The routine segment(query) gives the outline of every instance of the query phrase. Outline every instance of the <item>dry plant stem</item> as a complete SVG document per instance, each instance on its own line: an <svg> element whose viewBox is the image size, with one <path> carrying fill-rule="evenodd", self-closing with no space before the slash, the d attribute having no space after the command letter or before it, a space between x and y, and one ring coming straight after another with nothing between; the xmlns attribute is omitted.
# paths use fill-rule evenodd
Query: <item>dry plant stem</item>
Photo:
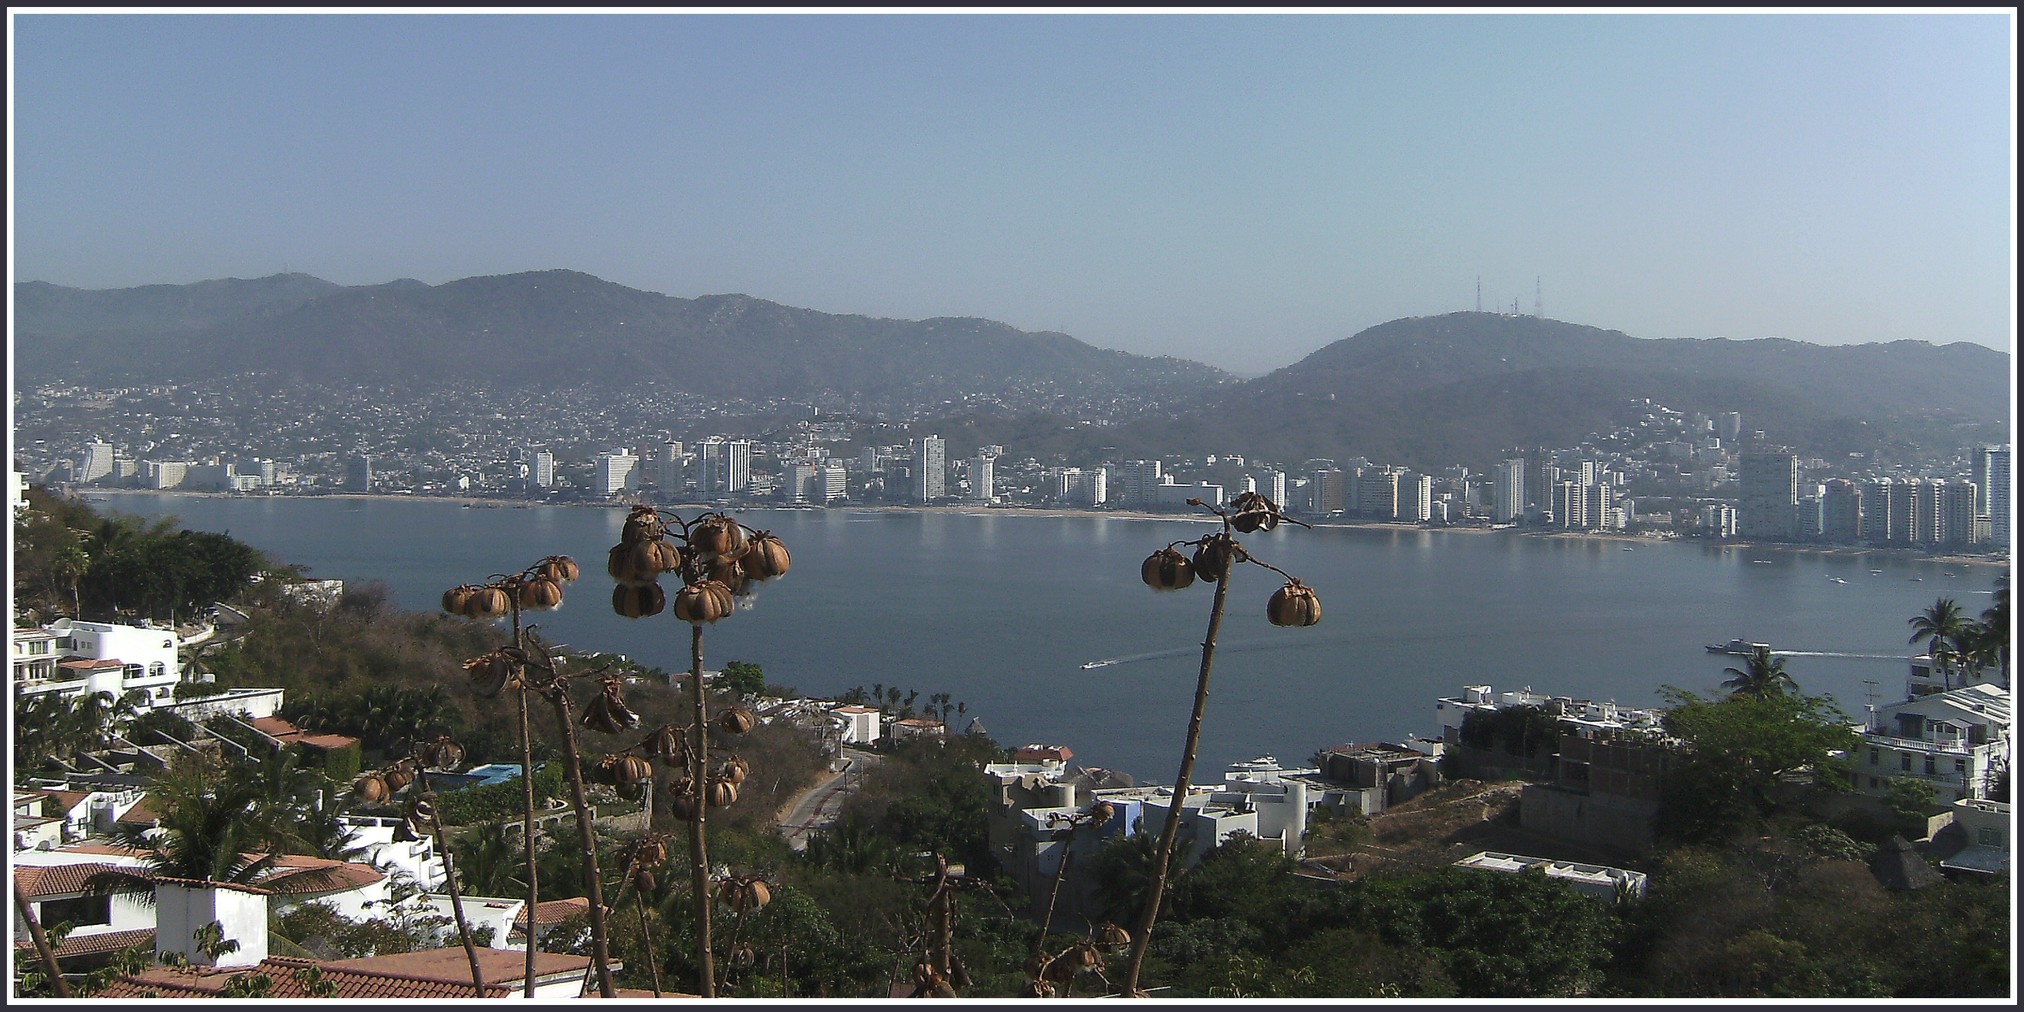
<svg viewBox="0 0 2024 1012"><path fill-rule="evenodd" d="M715 974L711 932L711 902L706 828L708 797L699 797L697 807L697 814L690 826L693 886L697 935L700 985L704 999L716 997ZM690 756L691 776L699 791L706 791L708 772L708 713L703 681L703 633L701 624L693 624L690 680L696 740Z"/></svg>
<svg viewBox="0 0 2024 1012"><path fill-rule="evenodd" d="M1132 941L1131 956L1122 992L1127 998L1140 995L1139 978L1153 926L1157 918L1168 876L1169 865L1180 825L1183 802L1189 789L1209 687L1216 640L1235 566L1229 568L1216 583L1211 615L1204 640L1197 687L1182 760L1155 858L1151 893L1141 914Z"/></svg>
<svg viewBox="0 0 2024 1012"><path fill-rule="evenodd" d="M523 840L528 892L527 907L529 922L525 942L524 997L530 1001L535 997L536 979L535 969L539 929L537 913L539 891L534 816L534 790L532 782L531 741L526 682L527 675L526 666L524 660L516 665L516 695L518 710L518 732L522 763L523 805ZM526 650L520 620L520 611L516 600L513 610L513 642L516 649Z"/></svg>
<svg viewBox="0 0 2024 1012"><path fill-rule="evenodd" d="M642 947L650 972L655 999L662 997L662 987L657 965L654 959L652 939L646 911L646 894L636 891L637 911L640 922L642 939Z"/></svg>
<svg viewBox="0 0 2024 1012"><path fill-rule="evenodd" d="M1039 939L1036 945L1036 950L1043 950L1046 938L1051 926L1051 920L1059 890L1069 862L1072 858L1073 832L1071 828L1051 889L1043 919Z"/></svg>
<svg viewBox="0 0 2024 1012"><path fill-rule="evenodd" d="M57 997L67 999L73 996L67 981L63 977L44 930L31 904L29 904L17 883L13 888L15 905L18 914L28 927L34 945L44 966L44 970Z"/></svg>
<svg viewBox="0 0 2024 1012"><path fill-rule="evenodd" d="M475 946L462 905L460 888L458 884L452 855L439 813L431 810L430 822L436 848L443 860L447 890L450 896L453 914L461 942L466 951L476 995L485 995L485 979L478 960ZM428 793L426 773L417 760L415 789L420 797Z"/></svg>
<svg viewBox="0 0 2024 1012"><path fill-rule="evenodd" d="M552 698L563 733L565 763L574 802L581 844L585 852L585 882L589 903L589 918L592 931L593 963L597 973L601 997L608 998L616 997L609 962L608 936L596 850L595 836L589 813L572 713L566 690L557 685ZM530 930L539 930L533 914L530 910Z"/></svg>
<svg viewBox="0 0 2024 1012"><path fill-rule="evenodd" d="M534 816L534 796L527 689L524 684L524 665L521 672L523 682L517 690L519 739L523 770L523 837L527 882L529 924L525 944L525 971L524 998L532 1000L535 990L535 967L539 928L536 916L539 893L538 870Z"/></svg>

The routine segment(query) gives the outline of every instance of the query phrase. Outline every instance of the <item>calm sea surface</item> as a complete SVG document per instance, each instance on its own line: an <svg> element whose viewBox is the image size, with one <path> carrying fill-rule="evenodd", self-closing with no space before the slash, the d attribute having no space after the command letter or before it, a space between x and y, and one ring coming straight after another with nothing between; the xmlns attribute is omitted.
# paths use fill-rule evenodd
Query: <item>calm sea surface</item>
<svg viewBox="0 0 2024 1012"><path fill-rule="evenodd" d="M1471 683L1651 706L1664 683L1713 694L1734 659L1703 648L1736 637L1773 643L1804 691L1830 695L1858 718L1870 696L1887 703L1903 694L1910 617L1945 595L1972 617L1987 607L1996 569L1875 554L1842 556L1688 543L1594 541L1504 534L1285 528L1243 539L1252 552L1314 586L1325 608L1321 624L1300 630L1271 627L1263 607L1281 578L1255 565L1239 569L1220 636L1197 779L1260 753L1302 763L1320 747L1435 733L1434 700ZM737 659L762 664L770 680L823 696L881 683L930 694L947 691L1002 744L1065 743L1081 762L1168 783L1176 773L1213 586L1156 594L1139 582L1139 563L1155 549L1212 531L1209 522L841 509L822 511L749 510L737 514L747 525L776 532L792 550L793 572L760 590L753 606L707 629L705 665ZM668 614L634 621L613 615L604 562L625 510L576 507L464 508L453 502L311 498L244 499L114 494L100 508L148 516L173 515L193 529L224 532L325 578L384 581L401 607L434 611L447 587L519 569L553 553L575 556L585 572L561 610L541 617L545 634L576 649L618 652L670 670L687 668L688 628Z"/></svg>

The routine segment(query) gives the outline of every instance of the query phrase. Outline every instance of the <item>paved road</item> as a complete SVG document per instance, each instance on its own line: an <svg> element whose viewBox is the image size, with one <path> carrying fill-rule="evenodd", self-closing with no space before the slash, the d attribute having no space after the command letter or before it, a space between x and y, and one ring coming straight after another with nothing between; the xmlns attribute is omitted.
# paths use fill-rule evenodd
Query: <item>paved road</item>
<svg viewBox="0 0 2024 1012"><path fill-rule="evenodd" d="M853 789L861 773L879 761L878 755L845 747L841 756L843 768L790 801L778 818L779 828L795 851L805 850L808 835L832 823L840 810L843 798Z"/></svg>

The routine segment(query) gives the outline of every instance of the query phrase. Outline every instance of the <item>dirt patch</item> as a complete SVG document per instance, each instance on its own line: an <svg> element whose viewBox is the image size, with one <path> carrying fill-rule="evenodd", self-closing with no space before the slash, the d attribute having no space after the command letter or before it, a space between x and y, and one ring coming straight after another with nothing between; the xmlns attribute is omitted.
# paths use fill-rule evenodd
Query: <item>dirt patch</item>
<svg viewBox="0 0 2024 1012"><path fill-rule="evenodd" d="M1517 782L1489 783L1458 779L1370 818L1371 842L1348 853L1307 862L1310 873L1331 873L1340 880L1357 878L1385 868L1427 868L1445 866L1480 851L1493 851L1577 862L1628 866L1625 856L1529 832L1519 826L1519 798L1525 784Z"/></svg>

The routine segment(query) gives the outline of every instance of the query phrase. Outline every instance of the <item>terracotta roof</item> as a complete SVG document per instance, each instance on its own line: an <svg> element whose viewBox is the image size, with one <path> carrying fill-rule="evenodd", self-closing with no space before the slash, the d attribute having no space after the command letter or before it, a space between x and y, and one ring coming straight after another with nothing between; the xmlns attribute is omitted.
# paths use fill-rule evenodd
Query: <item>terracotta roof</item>
<svg viewBox="0 0 2024 1012"><path fill-rule="evenodd" d="M151 825L157 822L160 816L158 812L153 808L151 798L144 795L129 809L118 817L115 821L119 823L134 823L144 825Z"/></svg>
<svg viewBox="0 0 2024 1012"><path fill-rule="evenodd" d="M317 749L332 750L343 749L359 743L360 739L340 734L304 733L290 740Z"/></svg>
<svg viewBox="0 0 2024 1012"><path fill-rule="evenodd" d="M323 980L335 986L337 998L506 998L513 992L508 986L488 983L481 996L475 991L467 971L462 980L415 977L300 958L273 956L254 966L224 969L155 967L134 975L120 977L98 994L98 998L203 998L217 995L233 977L243 973L262 973L274 981L268 997L280 999L311 997L295 977L296 970L318 966ZM575 957L587 965L588 957Z"/></svg>
<svg viewBox="0 0 2024 1012"><path fill-rule="evenodd" d="M273 737L284 738L302 733L300 728L284 718L272 716L254 718L250 723L254 728Z"/></svg>
<svg viewBox="0 0 2024 1012"><path fill-rule="evenodd" d="M58 667L85 671L124 668L123 663L117 659L78 659L58 662Z"/></svg>
<svg viewBox="0 0 2024 1012"><path fill-rule="evenodd" d="M342 969L408 979L451 982L461 980L467 993L470 989L470 972L467 952L459 945L418 951L330 961L323 964L327 971ZM519 949L478 948L477 952L481 973L488 986L519 985L525 978L525 952ZM558 975L581 974L591 965L590 957L560 953L536 952L536 979Z"/></svg>
<svg viewBox="0 0 2024 1012"><path fill-rule="evenodd" d="M54 802L59 809L66 815L88 800L92 795L88 792L48 790L38 792L41 796Z"/></svg>
<svg viewBox="0 0 2024 1012"><path fill-rule="evenodd" d="M542 902L535 909L541 925L550 925L560 923L574 916L587 915L589 902L586 896ZM514 926L516 930L524 930L528 922L527 912L524 907L516 916Z"/></svg>
<svg viewBox="0 0 2024 1012"><path fill-rule="evenodd" d="M115 871L148 877L145 869L106 863L87 863L45 866L17 866L14 870L14 881L23 896L32 901L53 897L82 894L89 878L102 872Z"/></svg>
<svg viewBox="0 0 2024 1012"><path fill-rule="evenodd" d="M385 879L385 874L369 864L348 862L300 855L281 855L272 870L257 881L260 886L284 895L345 891L362 887Z"/></svg>
<svg viewBox="0 0 2024 1012"><path fill-rule="evenodd" d="M73 957L114 952L140 945L153 946L156 933L154 928L147 928L101 933L81 936L69 935L53 952L59 960ZM17 960L40 958L34 953L33 943L24 941L16 944Z"/></svg>

